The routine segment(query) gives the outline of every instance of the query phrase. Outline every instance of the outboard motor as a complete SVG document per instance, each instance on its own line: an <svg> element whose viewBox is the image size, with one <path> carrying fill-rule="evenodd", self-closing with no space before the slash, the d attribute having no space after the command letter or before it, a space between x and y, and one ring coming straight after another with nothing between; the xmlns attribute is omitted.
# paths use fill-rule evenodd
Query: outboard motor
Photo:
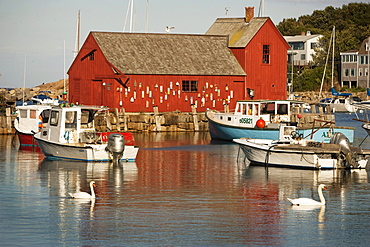
<svg viewBox="0 0 370 247"><path fill-rule="evenodd" d="M330 139L330 143L333 144L339 144L340 146L340 153L338 158L341 163L342 163L344 168L357 167L356 157L355 159L356 154L351 151L350 147L350 143L347 137L343 134L339 132L333 135Z"/></svg>
<svg viewBox="0 0 370 247"><path fill-rule="evenodd" d="M124 142L124 138L123 135L119 134L111 134L108 139L108 144L106 148L106 151L110 152L113 158L113 162L114 162L118 163L122 158L125 146Z"/></svg>
<svg viewBox="0 0 370 247"><path fill-rule="evenodd" d="M350 147L350 143L347 137L343 134L339 132L336 132L330 139L330 143L333 144L339 144L341 148L341 151L345 154L349 154L347 153L351 152Z"/></svg>

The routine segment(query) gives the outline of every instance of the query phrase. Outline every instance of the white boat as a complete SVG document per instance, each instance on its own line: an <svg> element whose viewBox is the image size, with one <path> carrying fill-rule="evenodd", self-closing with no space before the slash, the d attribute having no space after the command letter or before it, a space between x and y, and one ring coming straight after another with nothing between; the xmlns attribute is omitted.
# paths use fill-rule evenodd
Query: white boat
<svg viewBox="0 0 370 247"><path fill-rule="evenodd" d="M50 105L59 105L61 103L57 98L53 99L45 94L51 94L51 92L49 91L40 91L39 94L32 97L31 100L33 103L33 104Z"/></svg>
<svg viewBox="0 0 370 247"><path fill-rule="evenodd" d="M334 88L332 88L332 94L336 97L331 98L327 98L320 100L319 105L320 106L325 108L329 107L330 111L339 113L340 112L346 113L348 112L352 113L356 111L356 107L355 103L361 102L361 99L355 96L353 97L349 95L353 95L350 93L340 93L336 92ZM338 96L343 96L341 97Z"/></svg>
<svg viewBox="0 0 370 247"><path fill-rule="evenodd" d="M352 119L358 121L363 122L362 128L367 132L367 136L365 137L366 139L369 135L370 137L370 114L369 116L370 110L370 101L361 101L363 102L359 102L353 103L355 106L357 110L355 113L357 117L356 119ZM362 113L363 117L361 118L358 113Z"/></svg>
<svg viewBox="0 0 370 247"><path fill-rule="evenodd" d="M277 140L279 137L279 127L282 125L290 125L297 126L297 130L305 137L308 136L315 141L329 141L331 135L337 132L341 132L348 137L352 144L354 136L354 128L335 126L334 117L332 114L321 114L307 113L307 106L306 102L286 100L242 100L236 102L235 112L229 113L224 113L213 110L206 111L206 116L208 121L210 136L214 139L221 139L231 141L240 138L266 139ZM310 120L308 124L304 124L305 116ZM313 134L312 130L314 125L316 130ZM321 128L317 128L320 123Z"/></svg>
<svg viewBox="0 0 370 247"><path fill-rule="evenodd" d="M293 138L296 128L293 126L281 126L280 131L280 137L278 140L258 139L234 139L233 141L238 144L245 155L252 164L270 166L286 167L312 169L337 169L342 168L346 169L359 168L366 168L368 160L370 156L370 150L365 150L359 147L351 147L347 138L341 133L337 133L331 137L330 143L317 142L310 140L297 138Z"/></svg>
<svg viewBox="0 0 370 247"><path fill-rule="evenodd" d="M352 113L356 111L356 107L352 104L355 102L359 102L362 100L357 97L352 97L352 93L340 93L335 90L334 85L334 67L335 35L335 27L334 25L332 32L330 40L330 44L328 48L327 56L321 83L320 91L319 95L321 96L322 91L325 77L328 60L331 49L332 49L332 54L331 83L331 88L332 98L324 98L319 101L319 106L324 107L327 111L332 112L348 112ZM332 44L332 48L331 47Z"/></svg>
<svg viewBox="0 0 370 247"><path fill-rule="evenodd" d="M64 159L69 160L92 161L135 161L139 148L133 145L132 133L97 132L95 128L95 117L98 112L107 110L109 108L92 106L73 106L69 107L55 106L50 109L50 116L47 123L45 123L41 131L35 134L34 137L45 156L49 159Z"/></svg>
<svg viewBox="0 0 370 247"><path fill-rule="evenodd" d="M43 123L47 122L48 116L49 111L45 111L51 109L52 106L48 105L25 105L23 106L16 106L16 112L17 116L14 121L14 126L19 139L20 145L23 146L28 146L30 147L37 146L37 142L33 138L34 133L38 132L41 130Z"/></svg>

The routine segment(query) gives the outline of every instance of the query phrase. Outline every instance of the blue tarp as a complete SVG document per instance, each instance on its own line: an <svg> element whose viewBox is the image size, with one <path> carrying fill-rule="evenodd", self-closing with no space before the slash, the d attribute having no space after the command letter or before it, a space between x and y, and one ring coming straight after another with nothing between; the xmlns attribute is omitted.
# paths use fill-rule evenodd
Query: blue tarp
<svg viewBox="0 0 370 247"><path fill-rule="evenodd" d="M42 94L37 95L32 97L33 98L42 100L49 99L51 100L52 98Z"/></svg>
<svg viewBox="0 0 370 247"><path fill-rule="evenodd" d="M351 93L340 93L335 90L333 86L331 89L332 95L337 96L350 96L353 94Z"/></svg>

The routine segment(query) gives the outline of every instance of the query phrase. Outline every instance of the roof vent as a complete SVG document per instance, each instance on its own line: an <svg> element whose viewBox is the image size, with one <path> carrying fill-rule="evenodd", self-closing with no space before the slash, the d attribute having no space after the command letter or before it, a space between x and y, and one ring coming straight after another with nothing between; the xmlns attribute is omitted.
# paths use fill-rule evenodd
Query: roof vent
<svg viewBox="0 0 370 247"><path fill-rule="evenodd" d="M310 36L311 35L311 31L307 31L306 34L306 36Z"/></svg>

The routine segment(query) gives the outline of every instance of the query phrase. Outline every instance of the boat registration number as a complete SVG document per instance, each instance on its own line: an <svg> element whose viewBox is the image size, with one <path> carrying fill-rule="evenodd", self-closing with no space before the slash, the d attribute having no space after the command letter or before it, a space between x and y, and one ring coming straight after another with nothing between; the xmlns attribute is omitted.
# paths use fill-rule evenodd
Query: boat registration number
<svg viewBox="0 0 370 247"><path fill-rule="evenodd" d="M248 124L252 124L253 119L251 118L240 118L239 121L239 123Z"/></svg>

